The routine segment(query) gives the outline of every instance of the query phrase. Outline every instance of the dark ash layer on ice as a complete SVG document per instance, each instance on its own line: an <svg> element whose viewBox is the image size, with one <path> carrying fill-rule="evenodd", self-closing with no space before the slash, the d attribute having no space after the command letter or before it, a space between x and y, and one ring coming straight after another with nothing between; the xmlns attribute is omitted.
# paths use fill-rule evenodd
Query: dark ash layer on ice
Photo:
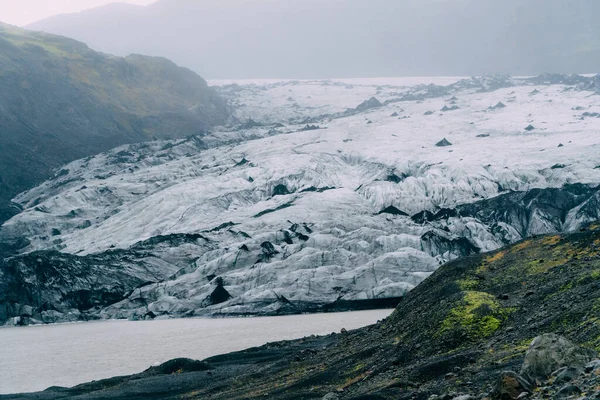
<svg viewBox="0 0 600 400"><path fill-rule="evenodd" d="M265 293L249 295L250 288L241 291L225 278L215 274L198 275L203 269L198 261L204 252L217 250L220 244L210 238L214 234L241 235L231 223L200 234L180 234L155 237L138 243L127 250L116 249L93 255L79 256L51 251L40 251L0 260L0 322L17 325L116 318L141 319L228 315L275 315L394 307L403 296L374 295L368 298L352 298L352 294L363 290L360 277L350 277L342 287L336 279L323 279L321 285L305 288L299 293L283 288L276 288ZM539 234L575 231L600 217L600 189L585 185L571 185L558 189L537 189L526 192L508 192L497 197L434 212L425 211L411 216L388 214L393 218L402 218L425 229L420 239L421 250L440 260L461 258L479 253L478 239L483 231L496 242L496 248ZM286 260L285 248L291 243L301 244L317 233L307 226L292 224L274 235L277 240L242 245L234 262L240 271L260 270L262 265ZM259 274L256 278L257 285L263 277ZM386 218L384 213L373 218ZM182 277L190 280L181 282Z"/></svg>

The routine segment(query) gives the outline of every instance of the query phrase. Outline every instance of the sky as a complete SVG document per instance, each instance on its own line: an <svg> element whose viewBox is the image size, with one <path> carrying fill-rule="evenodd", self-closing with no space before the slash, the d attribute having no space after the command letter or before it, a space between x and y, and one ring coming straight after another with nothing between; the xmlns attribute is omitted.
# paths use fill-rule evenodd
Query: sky
<svg viewBox="0 0 600 400"><path fill-rule="evenodd" d="M0 21L13 25L24 26L36 21L58 14L78 12L84 10L116 2L128 3L142 5L146 5L154 2L157 0L0 0Z"/></svg>

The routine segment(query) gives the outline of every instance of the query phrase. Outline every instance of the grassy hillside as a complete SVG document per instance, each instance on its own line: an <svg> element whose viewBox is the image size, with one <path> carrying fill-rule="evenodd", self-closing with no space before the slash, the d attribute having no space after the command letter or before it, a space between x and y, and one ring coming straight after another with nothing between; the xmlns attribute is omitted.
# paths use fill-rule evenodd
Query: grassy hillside
<svg viewBox="0 0 600 400"><path fill-rule="evenodd" d="M68 161L106 150L121 144L163 138L183 137L199 133L212 126L223 123L229 115L224 102L209 88L204 80L191 71L177 66L167 59L134 55L123 58L95 52L82 43L64 37L28 31L0 23L0 125L0 223L11 214L8 203L12 196L51 176L53 169Z"/></svg>
<svg viewBox="0 0 600 400"><path fill-rule="evenodd" d="M334 392L339 399L430 399L432 395L452 399L459 394L470 394L485 399L504 370L519 371L532 338L545 333L559 334L570 340L593 358L600 350L600 224L595 224L584 231L573 234L535 237L492 253L477 255L445 265L405 297L391 316L375 325L354 331L317 338L312 337L294 341L268 344L262 347L212 358L159 373L155 368L141 374L85 384L69 390L56 389L44 392L44 398L68 398L81 395L85 398L93 398L101 393L104 398L134 397L138 398L241 399L322 399L325 394ZM541 388L536 393L537 398L552 398L553 388Z"/></svg>

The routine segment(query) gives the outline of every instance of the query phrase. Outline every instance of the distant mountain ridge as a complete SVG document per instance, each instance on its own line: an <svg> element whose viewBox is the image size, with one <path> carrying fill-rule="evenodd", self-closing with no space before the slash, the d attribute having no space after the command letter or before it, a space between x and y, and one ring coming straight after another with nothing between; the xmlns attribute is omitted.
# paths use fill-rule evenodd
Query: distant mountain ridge
<svg viewBox="0 0 600 400"><path fill-rule="evenodd" d="M326 0L221 0L217 2L189 0L162 0L145 7L117 4L74 14L56 16L31 24L29 28L68 36L81 40L102 51L123 55L139 52L167 57L212 79L223 78L332 78L398 76L469 76L486 74L537 75L545 72L594 73L600 63L600 27L593 16L600 14L600 3L594 0L567 2L559 0L504 1L484 0L371 0Z"/></svg>
<svg viewBox="0 0 600 400"><path fill-rule="evenodd" d="M167 59L134 55L122 58L95 52L82 43L64 37L28 31L0 23L0 147L0 223L16 212L8 203L13 196L52 176L54 168L73 160L104 151L122 144L188 136L199 133L217 124L222 124L229 115L226 105L204 80L190 70L179 67Z"/></svg>

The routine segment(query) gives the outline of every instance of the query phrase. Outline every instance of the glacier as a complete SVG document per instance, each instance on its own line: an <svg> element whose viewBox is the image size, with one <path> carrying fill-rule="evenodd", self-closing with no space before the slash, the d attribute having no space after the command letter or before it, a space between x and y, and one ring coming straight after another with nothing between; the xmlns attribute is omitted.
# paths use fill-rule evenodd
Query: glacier
<svg viewBox="0 0 600 400"><path fill-rule="evenodd" d="M4 252L0 277L0 319L7 323L33 323L105 318L159 318L175 316L268 315L322 310L324 305L401 297L445 262L479 252L490 251L533 235L580 229L600 216L600 77L546 76L534 78L390 78L343 80L213 82L235 111L238 123L185 139L128 145L62 166L53 178L13 199L23 211L0 226L0 255Z"/></svg>

